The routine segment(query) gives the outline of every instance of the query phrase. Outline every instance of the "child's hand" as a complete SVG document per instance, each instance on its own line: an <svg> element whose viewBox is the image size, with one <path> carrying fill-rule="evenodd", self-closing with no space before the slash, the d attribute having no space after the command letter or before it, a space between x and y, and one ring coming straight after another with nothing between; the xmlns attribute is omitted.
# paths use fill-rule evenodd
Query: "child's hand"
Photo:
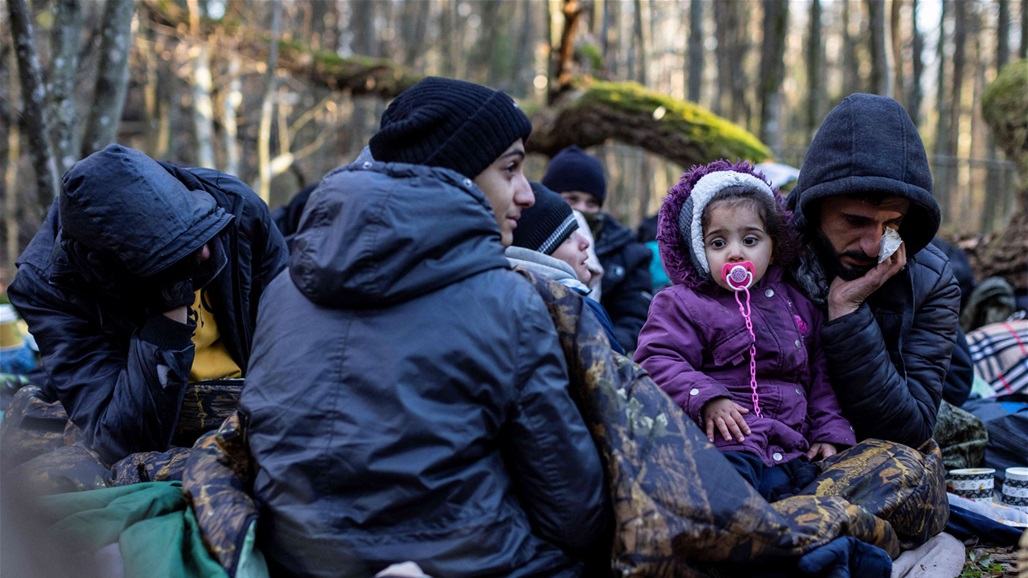
<svg viewBox="0 0 1028 578"><path fill-rule="evenodd" d="M818 461L819 454L822 459L830 457L837 453L837 448L832 444L823 442L813 443L806 455L812 461Z"/></svg>
<svg viewBox="0 0 1028 578"><path fill-rule="evenodd" d="M708 402L704 407L702 411L707 437L713 444L714 440L715 425L725 440L730 440L734 439L739 442L744 441L744 435L750 434L751 430L743 418L743 414L749 413L749 409L742 405L738 404L727 398L721 397Z"/></svg>

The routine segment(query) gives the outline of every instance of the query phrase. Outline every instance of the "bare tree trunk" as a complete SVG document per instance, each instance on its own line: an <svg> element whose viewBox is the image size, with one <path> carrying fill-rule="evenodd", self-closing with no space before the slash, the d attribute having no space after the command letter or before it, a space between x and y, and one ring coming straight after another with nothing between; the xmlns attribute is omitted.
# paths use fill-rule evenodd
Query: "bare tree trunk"
<svg viewBox="0 0 1028 578"><path fill-rule="evenodd" d="M536 75L537 67L533 38L534 27L534 2L530 0L524 0L518 4L521 10L522 22L518 44L518 53L517 62L522 64L517 69L517 92L522 93L531 93L533 89L533 82Z"/></svg>
<svg viewBox="0 0 1028 578"><path fill-rule="evenodd" d="M57 177L56 166L48 136L50 132L46 110L46 97L41 66L36 52L32 26L26 0L6 0L10 18L11 35L18 67L22 101L22 125L28 137L29 154L36 174L36 184L37 214L45 214L57 193Z"/></svg>
<svg viewBox="0 0 1028 578"><path fill-rule="evenodd" d="M1024 59L1028 58L1028 0L1021 0L1021 39L1018 53L1020 59Z"/></svg>
<svg viewBox="0 0 1028 578"><path fill-rule="evenodd" d="M50 83L51 89L50 95L55 122L53 128L53 140L59 173L67 172L78 159L79 150L76 135L78 124L78 117L75 97L76 79L80 50L79 41L83 19L81 7L79 0L59 0L56 4L55 21L61 24L53 28L53 49L56 55L51 61Z"/></svg>
<svg viewBox="0 0 1028 578"><path fill-rule="evenodd" d="M13 55L10 44L6 42L0 42L0 107L0 196L3 206L4 253L0 257L0 284L6 284L14 275L14 265L20 252L19 234L20 230L20 213L19 192L17 188L17 160L20 152L18 128L12 128L12 116L9 104L15 99L15 87L12 81L10 72L13 64Z"/></svg>
<svg viewBox="0 0 1028 578"><path fill-rule="evenodd" d="M211 96L213 82L210 67L209 47L202 37L200 26L200 8L198 0L187 0L190 16L190 33L197 43L193 48L194 55L191 81L192 103L191 115L193 122L195 145L195 162L197 166L212 168L217 166L214 154L213 107Z"/></svg>
<svg viewBox="0 0 1028 578"><path fill-rule="evenodd" d="M951 143L951 118L950 107L952 103L947 99L946 86L947 76L946 72L949 62L946 52L947 38L945 32L945 27L951 4L943 1L941 9L937 50L938 73L936 87L936 108L938 112L935 145L935 163L933 175L933 184L934 194L942 206L944 199L948 199L948 187L950 180L952 158Z"/></svg>
<svg viewBox="0 0 1028 578"><path fill-rule="evenodd" d="M949 110L951 114L950 127L950 151L953 156L960 156L961 147L962 123L964 115L963 101L965 76L967 35L970 3L965 1L959 1L952 4L955 10L953 46L951 95L950 100L952 106ZM954 187L960 187L960 171L958 167L950 172L950 180L947 184L947 198L950 202L952 207L952 196ZM946 211L945 205L942 211Z"/></svg>
<svg viewBox="0 0 1028 578"><path fill-rule="evenodd" d="M731 108L732 84L731 74L726 71L731 70L732 64L731 41L734 23L732 19L730 2L713 2L716 27L717 49L716 53L717 71L717 93L714 99L714 112L721 116L727 117Z"/></svg>
<svg viewBox="0 0 1028 578"><path fill-rule="evenodd" d="M746 61L750 46L750 34L748 29L750 24L750 6L744 2L729 2L735 25L732 45L732 61L734 65L730 67L732 82L732 119L738 123L752 130L748 122L750 111L746 96L747 89L752 81L746 71Z"/></svg>
<svg viewBox="0 0 1028 578"><path fill-rule="evenodd" d="M998 6L997 39L996 65L997 73L1009 61L1010 51L1009 32L1010 34L1010 11L1009 0L997 0Z"/></svg>
<svg viewBox="0 0 1028 578"><path fill-rule="evenodd" d="M902 12L905 0L892 0L888 26L890 31L891 49L889 56L893 71L892 84L892 96L906 106L907 92L905 86L905 67L903 55L904 31ZM912 21L911 26L916 29L916 22Z"/></svg>
<svg viewBox="0 0 1028 578"><path fill-rule="evenodd" d="M877 94L888 96L892 96L891 83L891 77L886 48L886 33L884 0L867 0L870 24L871 64L871 88Z"/></svg>
<svg viewBox="0 0 1028 578"><path fill-rule="evenodd" d="M704 0L690 0L690 16L688 46L688 83L687 90L688 100L698 103L700 102L703 83L704 53L703 40L703 30Z"/></svg>
<svg viewBox="0 0 1028 578"><path fill-rule="evenodd" d="M812 138L823 118L825 85L823 72L824 62L824 55L823 42L821 34L822 24L822 9L820 0L812 0L811 5L807 43L808 104L806 113L806 122L807 138Z"/></svg>
<svg viewBox="0 0 1028 578"><path fill-rule="evenodd" d="M563 22L561 29L560 42L553 77L556 81L555 85L551 83L547 101L552 104L560 94L570 89L574 72L573 65L574 45L577 23L582 11L577 0L563 0L562 8Z"/></svg>
<svg viewBox="0 0 1028 578"><path fill-rule="evenodd" d="M311 3L312 34L313 45L319 48L334 52L338 49L339 41L339 33L338 29L339 15L337 2L331 1L317 1Z"/></svg>
<svg viewBox="0 0 1028 578"><path fill-rule="evenodd" d="M923 99L923 90L921 82L924 71L923 57L924 47L924 40L917 25L919 6L919 0L912 0L911 13L912 39L911 47L912 53L912 75L908 85L907 110L915 126L920 126L921 114L921 107Z"/></svg>
<svg viewBox="0 0 1028 578"><path fill-rule="evenodd" d="M605 71L608 77L620 77L619 64L616 54L619 36L616 22L619 9L621 4L618 0L603 1L603 10L602 25L600 30L601 52L604 61Z"/></svg>
<svg viewBox="0 0 1028 578"><path fill-rule="evenodd" d="M213 106L211 95L213 84L210 66L210 59L207 45L201 42L195 49L195 56L193 60L193 75L190 83L192 94L192 116L196 146L195 150L197 166L213 168L217 167L214 153Z"/></svg>
<svg viewBox="0 0 1028 578"><path fill-rule="evenodd" d="M365 56L376 56L375 51L375 2L371 0L350 0L352 15L350 29L353 33L353 52Z"/></svg>
<svg viewBox="0 0 1028 578"><path fill-rule="evenodd" d="M405 62L413 66L423 61L425 49L421 41L426 35L426 25L428 17L429 2L407 2L403 4L402 22Z"/></svg>
<svg viewBox="0 0 1028 578"><path fill-rule="evenodd" d="M240 159L237 118L238 110L243 101L241 75L240 57L235 53L229 55L228 68L229 82L222 106L223 112L222 123L223 127L223 144L225 152L224 171L233 175L240 175Z"/></svg>
<svg viewBox="0 0 1028 578"><path fill-rule="evenodd" d="M636 71L634 78L641 84L645 86L648 82L648 67L649 61L648 54L649 36L646 29L645 23L649 22L648 5L646 0L635 0L635 13L633 23L633 34L634 44L636 51L636 56L634 60Z"/></svg>
<svg viewBox="0 0 1028 578"><path fill-rule="evenodd" d="M842 2L843 10L843 93L848 94L864 90L859 75L859 67L858 44L854 39L851 29L853 25L853 9L859 9L859 5L852 2ZM856 19L859 23L859 13Z"/></svg>
<svg viewBox="0 0 1028 578"><path fill-rule="evenodd" d="M970 57L970 61L977 64L968 71L971 95L971 107L965 116L964 124L969 120L970 130L969 156L974 159L981 159L995 156L995 147L991 138L990 131L981 114L981 98L986 86L985 74L990 56L985 53L981 32L983 14L976 12L971 17L967 50L974 50ZM983 210L988 189L990 166L986 166L986 171L969 171L964 186L959 187L959 200L958 211L955 215L962 223L973 224L974 230L983 231L987 225L983 220Z"/></svg>
<svg viewBox="0 0 1028 578"><path fill-rule="evenodd" d="M98 77L89 118L83 139L82 157L85 157L115 141L127 92L129 75L128 62L131 46L131 27L134 11L134 0L106 0L103 22Z"/></svg>
<svg viewBox="0 0 1028 578"><path fill-rule="evenodd" d="M271 129L274 103L273 103L276 87L276 75L278 55L278 41L280 37L282 14L282 4L275 1L272 5L272 20L270 34L271 42L262 100L260 123L258 139L258 159L259 173L258 194L267 203L270 198L270 184L272 176L271 155L270 151L271 143Z"/></svg>
<svg viewBox="0 0 1028 578"><path fill-rule="evenodd" d="M787 0L764 0L764 32L761 65L760 101L761 115L759 138L778 154L781 150L782 140L781 113L781 86L784 74L784 57L787 32L789 4Z"/></svg>

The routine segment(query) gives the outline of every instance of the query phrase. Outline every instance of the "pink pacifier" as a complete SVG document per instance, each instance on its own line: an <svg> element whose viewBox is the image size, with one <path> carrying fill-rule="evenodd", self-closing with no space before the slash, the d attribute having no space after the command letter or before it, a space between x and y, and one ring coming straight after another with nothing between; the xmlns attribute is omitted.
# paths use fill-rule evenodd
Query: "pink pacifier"
<svg viewBox="0 0 1028 578"><path fill-rule="evenodd" d="M753 284L754 276L754 266L749 260L740 262L724 264L721 271L722 277L726 283L734 292L735 299L745 322L746 328L751 337L749 366L750 374L751 397L755 414L758 418L762 418L759 402L758 386L756 378L756 351L755 346L756 340L752 325L749 287ZM745 304L740 297L741 293L745 293Z"/></svg>
<svg viewBox="0 0 1028 578"><path fill-rule="evenodd" d="M754 277L754 265L749 261L734 263L725 263L721 272L722 277L730 288L735 291L742 291L747 289L752 285Z"/></svg>

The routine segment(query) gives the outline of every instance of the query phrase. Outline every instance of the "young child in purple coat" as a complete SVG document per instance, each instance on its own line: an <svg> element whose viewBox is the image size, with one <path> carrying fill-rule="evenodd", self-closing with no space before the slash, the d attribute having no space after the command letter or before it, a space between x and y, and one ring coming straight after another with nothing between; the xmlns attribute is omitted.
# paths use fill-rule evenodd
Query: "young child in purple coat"
<svg viewBox="0 0 1028 578"><path fill-rule="evenodd" d="M750 484L767 499L795 493L814 477L810 460L830 457L856 440L830 385L819 341L822 314L796 287L784 267L796 252L796 242L781 195L747 163L716 162L689 170L669 192L660 210L657 237L664 266L674 284L653 297L634 358L700 427Z"/></svg>

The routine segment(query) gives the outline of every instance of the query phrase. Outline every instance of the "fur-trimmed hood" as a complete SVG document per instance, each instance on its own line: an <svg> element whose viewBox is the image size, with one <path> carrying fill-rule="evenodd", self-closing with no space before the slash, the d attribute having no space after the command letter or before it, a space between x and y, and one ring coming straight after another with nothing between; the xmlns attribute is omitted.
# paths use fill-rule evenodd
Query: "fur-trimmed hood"
<svg viewBox="0 0 1028 578"><path fill-rule="evenodd" d="M702 247L702 232L699 228L703 209L713 194L722 189L731 186L744 185L770 191L778 207L785 213L784 202L779 190L773 187L765 176L754 168L748 161L733 162L720 160L706 165L696 166L682 175L678 183L669 189L660 209L658 218L657 239L664 268L672 282L694 288L707 284L714 285ZM698 187L701 179L715 173L726 173L723 179L707 179ZM792 235L792 231L786 230L781 234ZM694 212L694 200L699 210Z"/></svg>

